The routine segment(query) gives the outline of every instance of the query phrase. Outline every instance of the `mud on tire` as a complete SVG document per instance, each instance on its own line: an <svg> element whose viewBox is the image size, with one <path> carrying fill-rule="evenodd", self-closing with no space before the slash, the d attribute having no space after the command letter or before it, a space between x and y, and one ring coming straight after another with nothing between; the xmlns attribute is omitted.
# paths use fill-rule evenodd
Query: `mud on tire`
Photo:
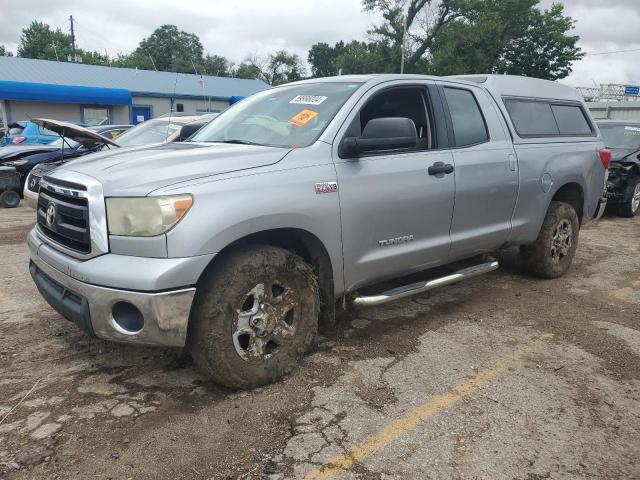
<svg viewBox="0 0 640 480"><path fill-rule="evenodd" d="M533 275L544 278L556 278L564 275L571 265L577 247L580 224L574 208L568 203L553 201L550 205L538 236L534 244L521 247L521 254L525 270Z"/></svg>
<svg viewBox="0 0 640 480"><path fill-rule="evenodd" d="M294 253L273 246L246 246L225 254L203 275L198 284L190 319L187 344L195 363L218 383L231 388L251 388L275 381L294 369L316 337L319 312L319 290L312 267Z"/></svg>

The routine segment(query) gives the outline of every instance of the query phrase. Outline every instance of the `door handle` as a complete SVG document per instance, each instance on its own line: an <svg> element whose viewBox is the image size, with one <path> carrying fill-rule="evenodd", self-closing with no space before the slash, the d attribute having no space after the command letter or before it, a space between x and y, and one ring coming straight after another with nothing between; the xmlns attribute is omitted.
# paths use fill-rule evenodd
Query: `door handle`
<svg viewBox="0 0 640 480"><path fill-rule="evenodd" d="M443 162L435 162L434 164L428 167L428 174L436 176L443 176L444 174L448 174L453 173L455 167L451 164L446 164Z"/></svg>

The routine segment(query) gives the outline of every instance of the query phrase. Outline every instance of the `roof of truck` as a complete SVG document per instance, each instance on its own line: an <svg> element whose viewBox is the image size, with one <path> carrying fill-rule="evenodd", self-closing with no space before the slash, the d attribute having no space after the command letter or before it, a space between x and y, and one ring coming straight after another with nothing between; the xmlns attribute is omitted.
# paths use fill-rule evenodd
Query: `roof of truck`
<svg viewBox="0 0 640 480"><path fill-rule="evenodd" d="M552 81L529 77L508 75L463 75L442 77L410 74L368 74L366 75L347 75L303 80L295 83L330 82L348 82L361 83L372 82L379 83L396 80L449 80L469 84L481 85L497 97L506 96L539 98L582 101L580 94L572 87Z"/></svg>
<svg viewBox="0 0 640 480"><path fill-rule="evenodd" d="M461 75L457 76L444 77L446 78L466 81L480 84L498 97L502 96L525 97L579 101L583 99L575 88L552 81L529 77L509 75Z"/></svg>

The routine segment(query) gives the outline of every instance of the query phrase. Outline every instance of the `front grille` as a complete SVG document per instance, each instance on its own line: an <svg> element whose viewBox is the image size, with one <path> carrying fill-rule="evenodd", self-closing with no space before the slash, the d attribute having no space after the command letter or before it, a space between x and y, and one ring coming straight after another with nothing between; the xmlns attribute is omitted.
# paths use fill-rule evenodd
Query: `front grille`
<svg viewBox="0 0 640 480"><path fill-rule="evenodd" d="M47 179L47 183L42 183L39 192L37 214L38 227L43 234L55 242L65 247L80 253L86 254L91 252L91 245L88 202L86 198L73 195L67 190L54 191L48 184L53 182ZM60 192L62 191L69 192L69 194Z"/></svg>

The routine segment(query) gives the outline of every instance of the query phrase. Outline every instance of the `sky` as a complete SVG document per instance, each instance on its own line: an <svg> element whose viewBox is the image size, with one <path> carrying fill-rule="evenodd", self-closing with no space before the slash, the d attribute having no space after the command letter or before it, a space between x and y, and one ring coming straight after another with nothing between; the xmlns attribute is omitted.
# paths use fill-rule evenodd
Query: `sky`
<svg viewBox="0 0 640 480"><path fill-rule="evenodd" d="M169 23L199 36L207 53L222 55L237 63L252 54L264 55L279 49L291 51L305 59L310 46L320 41L332 44L339 40L367 39L367 29L378 19L362 10L360 0L192 0L186 1L164 0L19 0L0 0L0 44L16 53L22 28L35 19L68 31L70 14L74 16L78 47L113 54L131 52L141 39L150 35L157 26ZM577 20L575 33L581 37L579 45L589 55L574 64L574 72L562 82L575 86L592 86L596 83L636 84L640 83L640 0L563 0L567 14ZM634 49L639 49L635 52L599 55L589 54ZM551 6L552 0L540 0L543 7Z"/></svg>

